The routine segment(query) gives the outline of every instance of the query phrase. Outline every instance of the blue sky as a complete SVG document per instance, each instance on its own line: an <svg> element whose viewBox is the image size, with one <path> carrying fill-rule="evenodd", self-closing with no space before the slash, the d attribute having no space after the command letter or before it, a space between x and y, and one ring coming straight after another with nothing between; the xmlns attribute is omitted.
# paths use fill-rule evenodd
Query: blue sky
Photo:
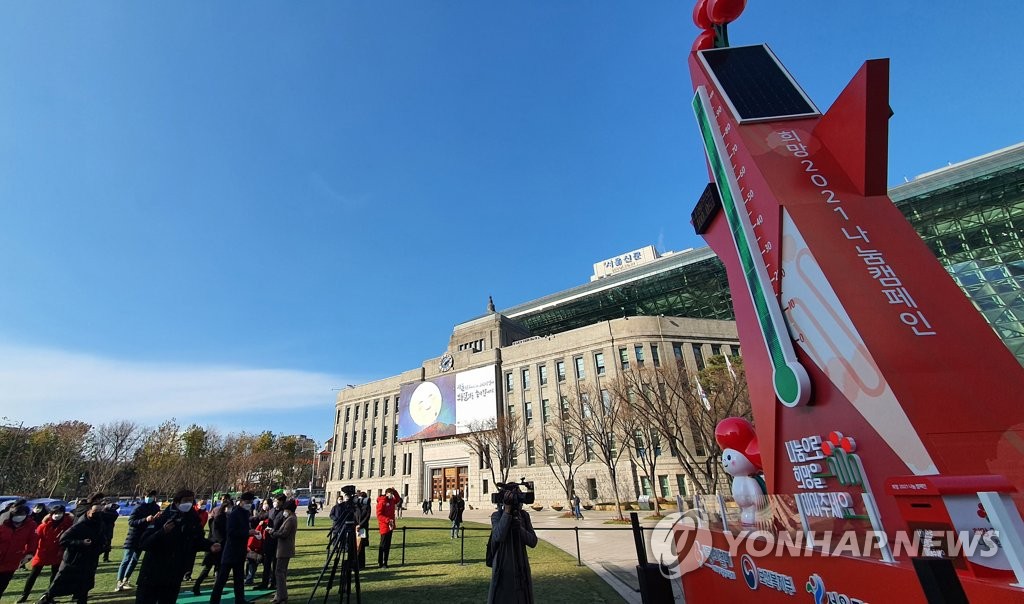
<svg viewBox="0 0 1024 604"><path fill-rule="evenodd" d="M443 352L454 324L483 313L488 294L503 308L586 282L593 262L653 243L662 251L702 246L687 219L707 177L692 113L686 56L697 32L686 1L404 1L387 2L221 3L0 3L0 417L35 423L74 417L97 422L128 416L151 426L167 416L221 427L329 436L335 388L395 374ZM866 58L891 57L890 183L1024 140L1021 24L1024 4L1008 1L984 2L985 14L964 1L832 2L754 1L730 30L733 45L768 42L820 108L827 108Z"/></svg>

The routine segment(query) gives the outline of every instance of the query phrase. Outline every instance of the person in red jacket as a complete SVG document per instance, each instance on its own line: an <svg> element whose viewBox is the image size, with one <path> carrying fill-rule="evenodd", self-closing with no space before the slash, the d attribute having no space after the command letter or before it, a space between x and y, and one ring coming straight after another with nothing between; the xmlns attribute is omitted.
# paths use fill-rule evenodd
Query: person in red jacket
<svg viewBox="0 0 1024 604"><path fill-rule="evenodd" d="M46 566L50 566L50 580L51 584L56 575L63 556L63 549L59 543L60 536L73 525L73 520L63 505L58 504L52 507L49 514L43 518L42 523L37 526L38 546L31 562L31 571L24 588L22 597L18 601L19 603L28 601L31 592L38 577Z"/></svg>
<svg viewBox="0 0 1024 604"><path fill-rule="evenodd" d="M263 554L263 545L270 522L268 518L264 518L255 526L255 534L249 537L247 543L245 585L253 585L255 581L255 575L258 567L262 560Z"/></svg>
<svg viewBox="0 0 1024 604"><path fill-rule="evenodd" d="M388 568L388 561L392 536L395 527L396 505L400 505L402 499L394 488L388 488L383 495L378 497L376 511L381 539L378 549L378 568Z"/></svg>
<svg viewBox="0 0 1024 604"><path fill-rule="evenodd" d="M31 519L29 507L23 504L16 507L8 517L0 526L0 599L8 586L16 570L23 564L28 562L36 551L38 540L35 521Z"/></svg>

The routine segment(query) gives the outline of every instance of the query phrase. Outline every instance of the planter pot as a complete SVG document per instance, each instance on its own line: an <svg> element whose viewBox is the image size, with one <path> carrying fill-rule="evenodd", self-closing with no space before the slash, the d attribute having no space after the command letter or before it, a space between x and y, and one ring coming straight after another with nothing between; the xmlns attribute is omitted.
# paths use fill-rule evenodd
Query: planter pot
<svg viewBox="0 0 1024 604"><path fill-rule="evenodd" d="M564 506L560 506L560 505L558 506L551 506L553 510L561 512L564 508Z"/></svg>
<svg viewBox="0 0 1024 604"><path fill-rule="evenodd" d="M590 511L594 508L594 506L590 504L582 505L583 509Z"/></svg>
<svg viewBox="0 0 1024 604"><path fill-rule="evenodd" d="M534 510L538 512L543 510L543 506L541 505L535 505L530 507Z"/></svg>

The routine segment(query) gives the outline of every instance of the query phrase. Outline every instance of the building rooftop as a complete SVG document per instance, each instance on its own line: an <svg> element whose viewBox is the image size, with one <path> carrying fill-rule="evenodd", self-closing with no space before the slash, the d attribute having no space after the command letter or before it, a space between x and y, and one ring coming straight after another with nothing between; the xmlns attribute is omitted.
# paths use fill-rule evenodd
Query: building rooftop
<svg viewBox="0 0 1024 604"><path fill-rule="evenodd" d="M919 175L908 182L889 189L889 196L896 204L909 198L950 187L961 185L972 180L1009 169L1020 169L1024 161L1024 142Z"/></svg>

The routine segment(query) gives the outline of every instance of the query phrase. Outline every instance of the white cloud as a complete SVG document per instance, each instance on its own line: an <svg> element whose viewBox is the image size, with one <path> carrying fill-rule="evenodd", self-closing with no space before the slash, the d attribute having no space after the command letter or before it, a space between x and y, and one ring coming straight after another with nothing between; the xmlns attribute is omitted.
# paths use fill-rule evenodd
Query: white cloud
<svg viewBox="0 0 1024 604"><path fill-rule="evenodd" d="M232 413L307 408L331 409L336 393L331 390L357 381L340 376L306 371L128 361L60 350L0 344L0 416L30 425L67 419L79 419L92 423L126 419L152 425L173 417L184 423L207 423L204 418L224 418Z"/></svg>

